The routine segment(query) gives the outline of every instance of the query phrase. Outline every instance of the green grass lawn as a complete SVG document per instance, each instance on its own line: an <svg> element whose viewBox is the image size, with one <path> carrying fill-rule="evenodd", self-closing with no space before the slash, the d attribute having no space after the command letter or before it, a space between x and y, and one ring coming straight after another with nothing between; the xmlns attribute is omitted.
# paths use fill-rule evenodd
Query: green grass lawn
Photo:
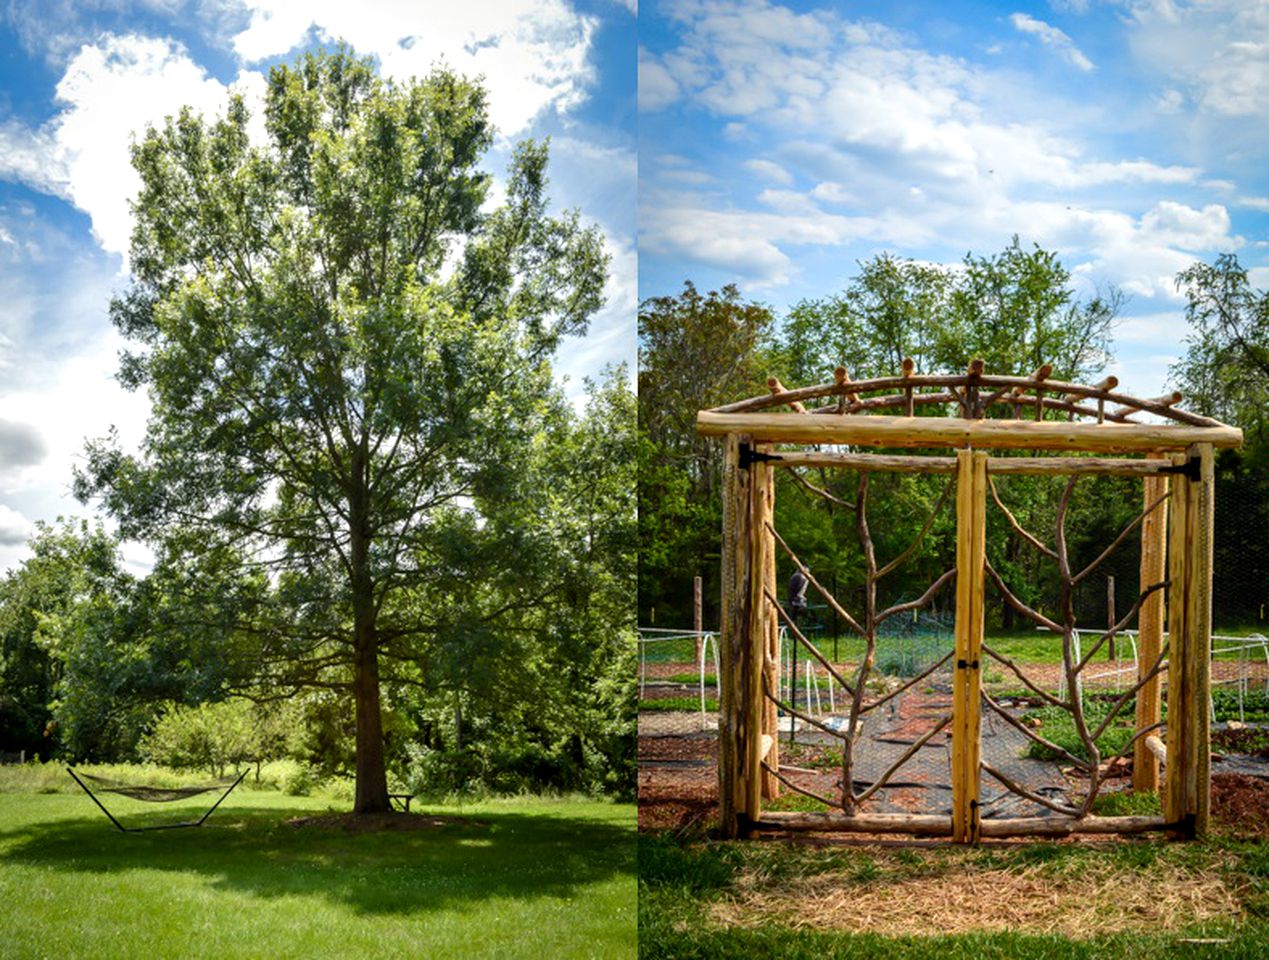
<svg viewBox="0 0 1269 960"><path fill-rule="evenodd" d="M349 808L330 799L248 790L233 793L201 829L122 834L81 794L23 792L0 792L0 957L60 957L128 958L507 957L559 958L635 956L635 807L582 799L515 798L461 806L419 806L419 812L469 817L472 821L424 830L353 834L338 828L288 825L287 819ZM106 802L125 823L150 822L204 808L199 799L155 806L113 796Z"/></svg>

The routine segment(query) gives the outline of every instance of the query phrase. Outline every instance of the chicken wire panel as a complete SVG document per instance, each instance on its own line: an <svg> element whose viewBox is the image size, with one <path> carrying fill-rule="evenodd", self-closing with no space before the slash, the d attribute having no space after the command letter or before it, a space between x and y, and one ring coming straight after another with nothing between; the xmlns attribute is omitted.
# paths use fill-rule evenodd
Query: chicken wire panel
<svg viewBox="0 0 1269 960"><path fill-rule="evenodd" d="M1070 815L1088 809L1089 797L1128 787L1131 774L1131 742L1135 732L1135 692L1140 667L1135 628L1142 596L1139 518L1145 505L1140 478L1087 476L993 476L987 509L987 564L983 661L980 674L982 700L980 814L983 819Z"/></svg>
<svg viewBox="0 0 1269 960"><path fill-rule="evenodd" d="M764 804L764 809L821 809L814 797L837 809L847 806L843 785L849 775L857 812L949 813L951 800L949 733L952 706L951 655L954 645L954 582L944 576L955 563L954 487L947 476L895 475L834 469L803 476L787 471L777 497L777 581L781 588L781 632L777 721L781 799ZM805 608L795 611L792 602L801 570L812 580ZM871 639L872 657L865 670Z"/></svg>
<svg viewBox="0 0 1269 960"><path fill-rule="evenodd" d="M716 805L718 781L719 654L717 633L647 629L640 630L638 673L639 708L637 749L640 823L650 827L678 827L689 821L708 818Z"/></svg>

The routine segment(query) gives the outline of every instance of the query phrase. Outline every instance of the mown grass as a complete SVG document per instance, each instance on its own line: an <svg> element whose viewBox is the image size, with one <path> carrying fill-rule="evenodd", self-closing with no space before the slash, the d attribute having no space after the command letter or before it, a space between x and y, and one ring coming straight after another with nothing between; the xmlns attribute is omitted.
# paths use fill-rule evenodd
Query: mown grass
<svg viewBox="0 0 1269 960"><path fill-rule="evenodd" d="M339 828L289 825L292 818L348 809L348 803L328 796L289 797L272 790L246 790L232 794L201 829L120 834L56 767L8 774L0 784L0 901L4 927L0 955L6 958L62 956L103 958L374 957L618 957L635 955L635 852L633 807L582 798L517 798L460 805L414 805L414 810L469 819L424 830L350 834ZM128 825L182 819L207 807L203 798L156 806L114 796L102 799ZM114 771L132 781L162 775L183 780L167 771Z"/></svg>
<svg viewBox="0 0 1269 960"><path fill-rule="evenodd" d="M1171 844L1161 840L1138 840L1115 843L998 843L971 849L934 845L911 848L809 845L782 843L680 841L665 834L640 836L639 956L647 958L780 958L818 960L827 957L880 958L1074 958L1269 957L1269 849L1261 843L1218 838L1199 844ZM991 932L976 930L946 936L936 928L910 937L816 928L807 916L765 921L755 926L728 926L717 921L713 907L738 897L741 888L780 891L799 883L811 890L843 889L850 904L858 896L932 878L952 879L990 870L1062 878L1079 886L1084 876L1135 878L1174 875L1178 870L1202 877L1218 870L1239 899L1235 915L1165 930L1148 928L1104 934L1090 928L1074 938L1026 929Z"/></svg>
<svg viewBox="0 0 1269 960"><path fill-rule="evenodd" d="M701 711L701 702L699 697L666 697L662 698L639 700L638 705L638 711ZM704 709L708 712L716 712L719 708L719 701L714 698L705 698Z"/></svg>

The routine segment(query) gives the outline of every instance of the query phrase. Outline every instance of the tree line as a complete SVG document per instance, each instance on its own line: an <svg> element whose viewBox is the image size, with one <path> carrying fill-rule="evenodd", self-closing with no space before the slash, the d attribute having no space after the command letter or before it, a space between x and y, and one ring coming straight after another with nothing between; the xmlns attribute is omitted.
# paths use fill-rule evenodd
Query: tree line
<svg viewBox="0 0 1269 960"><path fill-rule="evenodd" d="M953 269L883 254L865 262L840 293L796 303L781 317L734 286L702 293L689 281L678 294L646 298L639 319L639 622L681 627L692 623L692 577L705 578L706 624L717 624L720 524L721 445L694 433L696 411L767 391L769 375L790 386L826 382L839 364L855 379L896 375L907 356L925 373L963 373L972 358L982 358L989 373L1026 376L1043 364L1052 364L1052 379L1092 383L1111 365L1114 327L1125 300L1115 288L1080 297L1057 254L1014 240L996 255L968 255ZM1255 289L1234 255L1223 255L1211 264L1197 264L1177 276L1190 328L1185 355L1170 371L1170 381L1187 396L1183 406L1244 428L1244 449L1221 452L1217 465L1216 616L1227 627L1263 626L1269 570L1269 538L1247 534L1269 528L1269 437L1265 425L1269 389L1269 294ZM850 607L863 570L853 511L858 479L845 471L777 473L776 522L795 552ZM942 498L947 478L880 474L871 479L869 510L879 563L898 555L910 544ZM1070 503L1066 525L1072 565L1090 562L1142 508L1140 483L1112 478L1081 480ZM1019 597L1038 608L1056 602L1056 579L1047 558L1012 535L1003 513L990 509L988 558ZM954 561L955 521L945 500L918 554L886 579L887 603L914 599ZM1043 478L1009 477L996 481L1000 498L1023 526L1051 543L1061 486ZM1114 577L1114 612L1123 617L1137 597L1138 546L1131 539L1098 572ZM1077 595L1081 625L1103 626L1111 603L1100 575ZM1001 595L986 612L992 628L1022 628ZM829 633L844 627L825 613L821 626ZM946 415L946 411L918 408L919 415ZM782 578L793 569L781 556ZM933 604L948 610L950 596Z"/></svg>

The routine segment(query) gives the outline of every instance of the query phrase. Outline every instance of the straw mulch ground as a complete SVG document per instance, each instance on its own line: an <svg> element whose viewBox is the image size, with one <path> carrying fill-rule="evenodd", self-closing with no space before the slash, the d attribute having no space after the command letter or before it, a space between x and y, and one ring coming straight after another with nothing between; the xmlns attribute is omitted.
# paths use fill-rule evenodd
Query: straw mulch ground
<svg viewBox="0 0 1269 960"><path fill-rule="evenodd" d="M1074 860L982 869L970 863L932 875L897 878L884 868L879 878L860 882L858 872L816 875L775 882L757 872L741 874L730 897L711 906L712 921L725 926L753 927L772 923L789 928L866 932L889 936L947 935L973 931L1055 934L1078 938L1115 932L1155 932L1175 930L1206 920L1238 917L1241 913L1239 891L1226 884L1226 872L1205 864L1203 870L1160 860L1146 870L1098 857L1082 857ZM860 849L875 865L894 855L880 849Z"/></svg>

